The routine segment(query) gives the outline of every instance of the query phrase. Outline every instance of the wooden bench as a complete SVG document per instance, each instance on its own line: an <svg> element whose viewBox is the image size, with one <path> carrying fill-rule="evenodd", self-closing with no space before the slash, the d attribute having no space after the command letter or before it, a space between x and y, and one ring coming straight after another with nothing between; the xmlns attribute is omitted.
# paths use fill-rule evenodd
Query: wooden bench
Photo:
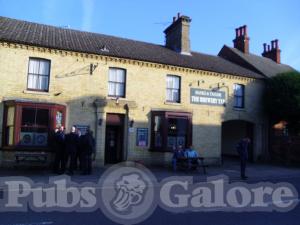
<svg viewBox="0 0 300 225"><path fill-rule="evenodd" d="M16 152L15 155L15 160L18 165L21 162L37 162L45 164L47 161L48 154L45 152L25 152L21 151L23 152Z"/></svg>
<svg viewBox="0 0 300 225"><path fill-rule="evenodd" d="M206 175L206 167L208 167L208 166L204 164L204 157L197 157L196 159L195 157L196 163L192 163L191 168L192 169L197 169L198 167L202 167L204 175L205 173ZM188 161L189 159L187 158L181 158L177 159L177 167L181 169L188 170ZM192 158L190 159L192 160L194 159Z"/></svg>

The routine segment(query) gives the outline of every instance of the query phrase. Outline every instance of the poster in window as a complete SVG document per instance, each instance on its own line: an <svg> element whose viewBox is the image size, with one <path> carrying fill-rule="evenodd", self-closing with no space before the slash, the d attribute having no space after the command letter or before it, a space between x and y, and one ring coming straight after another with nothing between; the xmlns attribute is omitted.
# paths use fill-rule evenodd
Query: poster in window
<svg viewBox="0 0 300 225"><path fill-rule="evenodd" d="M137 134L136 145L140 147L147 147L148 143L148 128L137 128Z"/></svg>
<svg viewBox="0 0 300 225"><path fill-rule="evenodd" d="M176 146L176 137L174 136L168 136L167 142L167 146L171 148L174 146Z"/></svg>
<svg viewBox="0 0 300 225"><path fill-rule="evenodd" d="M62 126L62 115L63 117L62 112L57 111L56 114L56 127Z"/></svg>
<svg viewBox="0 0 300 225"><path fill-rule="evenodd" d="M89 126L87 125L74 125L80 132L81 135L85 135L87 130L88 128L89 130Z"/></svg>

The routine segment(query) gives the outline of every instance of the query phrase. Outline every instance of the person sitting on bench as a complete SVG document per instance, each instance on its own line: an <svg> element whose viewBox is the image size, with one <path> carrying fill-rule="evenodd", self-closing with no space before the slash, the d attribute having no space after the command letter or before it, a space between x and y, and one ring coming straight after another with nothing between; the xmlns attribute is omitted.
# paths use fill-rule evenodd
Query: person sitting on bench
<svg viewBox="0 0 300 225"><path fill-rule="evenodd" d="M187 150L186 148L185 155L185 156L188 160L188 169L196 169L198 165L198 154L196 150L194 150L192 144Z"/></svg>
<svg viewBox="0 0 300 225"><path fill-rule="evenodd" d="M176 146L173 146L173 151L172 166L174 171L178 170L177 169L177 164L178 160L183 159L181 158L185 158L185 155L184 150L180 144L177 149Z"/></svg>

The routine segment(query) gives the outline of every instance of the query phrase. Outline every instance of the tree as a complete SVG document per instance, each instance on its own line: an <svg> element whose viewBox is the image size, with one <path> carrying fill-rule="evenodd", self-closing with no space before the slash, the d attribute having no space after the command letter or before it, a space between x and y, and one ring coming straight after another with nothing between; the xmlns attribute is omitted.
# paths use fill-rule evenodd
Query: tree
<svg viewBox="0 0 300 225"><path fill-rule="evenodd" d="M268 114L273 121L285 120L288 124L289 130L294 133L295 132L299 133L300 127L300 73L296 71L291 71L291 72L280 74L267 80L267 86L265 94L265 107Z"/></svg>

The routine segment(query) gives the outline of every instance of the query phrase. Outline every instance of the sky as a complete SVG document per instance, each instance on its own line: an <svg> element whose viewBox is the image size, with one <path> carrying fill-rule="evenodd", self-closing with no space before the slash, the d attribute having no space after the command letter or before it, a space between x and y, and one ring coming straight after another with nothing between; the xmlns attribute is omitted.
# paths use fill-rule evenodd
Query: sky
<svg viewBox="0 0 300 225"><path fill-rule="evenodd" d="M233 46L233 40L235 36L235 28L247 24L250 41L250 53L261 55L263 48L263 43L270 43L271 40L278 39L281 52L281 62L290 65L300 71L300 0L184 0L0 0L0 15L18 19L62 27L69 27L73 29L99 33L163 45L165 40L164 29L171 24L172 19L178 12L191 18L190 38L192 50L206 54L217 55L223 45Z"/></svg>

